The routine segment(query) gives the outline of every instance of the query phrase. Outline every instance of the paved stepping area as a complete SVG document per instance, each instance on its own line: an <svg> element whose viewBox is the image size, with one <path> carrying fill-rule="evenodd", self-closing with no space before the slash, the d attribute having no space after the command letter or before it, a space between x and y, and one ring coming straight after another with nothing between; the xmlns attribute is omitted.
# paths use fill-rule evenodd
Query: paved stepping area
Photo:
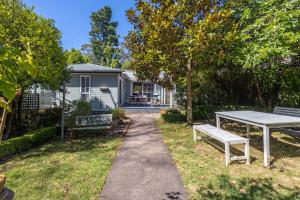
<svg viewBox="0 0 300 200"><path fill-rule="evenodd" d="M135 113L128 116L132 118L133 122L124 141L121 146L108 176L100 197L101 200L167 200L171 199L182 200L186 200L187 196L179 174L178 173L166 146L163 142L158 129L154 124L155 118L159 114L149 114Z"/></svg>

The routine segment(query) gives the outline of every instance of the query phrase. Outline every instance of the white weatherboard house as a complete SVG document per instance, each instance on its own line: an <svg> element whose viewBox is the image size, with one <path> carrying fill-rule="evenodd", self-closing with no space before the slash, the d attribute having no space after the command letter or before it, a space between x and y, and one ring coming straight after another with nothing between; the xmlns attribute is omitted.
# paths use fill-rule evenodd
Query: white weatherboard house
<svg viewBox="0 0 300 200"><path fill-rule="evenodd" d="M97 112L105 111L123 106L136 105L173 105L173 96L176 91L169 91L161 86L148 81L141 82L135 77L133 72L91 64L74 64L67 67L71 70L71 79L66 85L66 100L72 101L81 99L90 102L92 107L92 111Z"/></svg>

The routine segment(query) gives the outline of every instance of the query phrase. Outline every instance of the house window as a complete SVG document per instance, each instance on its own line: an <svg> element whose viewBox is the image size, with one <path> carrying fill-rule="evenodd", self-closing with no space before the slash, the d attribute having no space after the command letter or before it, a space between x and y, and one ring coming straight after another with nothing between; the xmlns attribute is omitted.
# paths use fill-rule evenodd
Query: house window
<svg viewBox="0 0 300 200"><path fill-rule="evenodd" d="M80 87L81 99L85 101L88 101L90 98L90 94L91 80L91 76L87 75L83 75L81 76L80 77Z"/></svg>

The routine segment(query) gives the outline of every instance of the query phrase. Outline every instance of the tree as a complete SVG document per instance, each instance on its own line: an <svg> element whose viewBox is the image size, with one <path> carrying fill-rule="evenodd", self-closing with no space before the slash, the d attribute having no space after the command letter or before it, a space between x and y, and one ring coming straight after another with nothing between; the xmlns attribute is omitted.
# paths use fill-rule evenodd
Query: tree
<svg viewBox="0 0 300 200"><path fill-rule="evenodd" d="M36 76L36 71L32 62L32 58L29 50L26 54L24 51L22 56L19 51L15 49L5 47L0 44L0 108L2 108L2 111L0 119L0 143L2 140L3 132L5 127L5 123L8 112L12 112L11 105L12 101L14 100L17 94L20 94L20 87L17 81L18 77L21 74L25 73L29 76L34 77Z"/></svg>
<svg viewBox="0 0 300 200"><path fill-rule="evenodd" d="M299 76L299 57L300 35L299 31L300 25L300 5L299 0L268 0L262 1L245 2L243 1L233 3L234 14L239 21L239 30L238 39L240 42L236 49L236 55L235 62L242 65L244 69L248 69L252 71L254 78L254 83L256 87L258 99L261 105L270 107L277 103L280 93L284 87L290 87L298 81L290 75Z"/></svg>
<svg viewBox="0 0 300 200"><path fill-rule="evenodd" d="M80 50L83 56L87 57L89 61L90 62L94 64L96 64L97 63L94 55L93 56L93 51L91 45L87 43L82 45Z"/></svg>
<svg viewBox="0 0 300 200"><path fill-rule="evenodd" d="M155 82L159 82L164 85L170 87L171 82L179 82L183 79L186 86L187 106L187 122L192 125L192 100L193 96L192 85L193 74L199 70L209 66L213 63L221 63L225 58L224 43L229 43L233 38L234 34L231 29L235 26L230 20L231 13L221 1L215 1L169 0L165 1L161 0L151 0L149 1L137 0L136 9L127 10L127 16L130 22L134 25L135 29L129 33L126 39L126 46L129 50L132 57L130 63L130 67L136 71L139 79L149 79ZM164 73L164 78L160 80L160 74L162 70Z"/></svg>
<svg viewBox="0 0 300 200"><path fill-rule="evenodd" d="M30 49L32 60L35 66L37 73L37 77L33 78L26 73L22 75L20 73L17 81L23 91L25 89L29 86L37 82L55 89L56 89L62 84L60 84L64 77L60 74L66 65L63 52L60 41L61 37L60 31L54 27L54 20L46 19L36 14L30 9L28 8L18 0L0 0L0 44L4 45L5 47L17 49L22 54Z"/></svg>
<svg viewBox="0 0 300 200"><path fill-rule="evenodd" d="M102 65L106 66L115 67L119 66L119 59L118 40L118 36L116 33L116 29L119 23L111 21L112 16L112 12L111 8L107 6L91 14L91 26L90 37L91 35L90 41L93 52L93 55L95 58L96 63Z"/></svg>
<svg viewBox="0 0 300 200"><path fill-rule="evenodd" d="M59 31L55 28L53 20L46 19L34 13L32 9L28 8L19 0L0 0L0 46L1 50L0 63L0 94L8 100L12 109L13 113L17 113L16 120L21 122L21 115L20 115L22 95L15 97L15 92L17 88L21 94L30 86L35 83L39 83L52 89L58 89L65 78L63 71L66 65L65 59L60 41L61 35ZM14 115L9 115L8 124L10 124Z"/></svg>
<svg viewBox="0 0 300 200"><path fill-rule="evenodd" d="M86 56L81 53L82 52L73 48L70 51L66 50L65 52L65 56L67 60L67 64L77 64L88 63L89 61L89 57Z"/></svg>

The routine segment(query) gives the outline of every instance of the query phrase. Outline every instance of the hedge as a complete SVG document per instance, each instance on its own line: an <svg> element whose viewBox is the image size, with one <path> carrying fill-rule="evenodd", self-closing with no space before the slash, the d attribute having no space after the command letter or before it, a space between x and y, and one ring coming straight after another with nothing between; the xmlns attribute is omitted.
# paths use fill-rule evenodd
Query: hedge
<svg viewBox="0 0 300 200"><path fill-rule="evenodd" d="M0 158L11 155L17 153L19 153L38 145L56 136L56 128L54 127L48 127L46 128L38 129L38 130L31 132L28 133L22 136L14 138L4 141L0 144Z"/></svg>
<svg viewBox="0 0 300 200"><path fill-rule="evenodd" d="M186 115L182 114L179 110L173 109L169 110L167 110L166 113L161 115L161 118L165 121L171 123L177 123L186 122Z"/></svg>

